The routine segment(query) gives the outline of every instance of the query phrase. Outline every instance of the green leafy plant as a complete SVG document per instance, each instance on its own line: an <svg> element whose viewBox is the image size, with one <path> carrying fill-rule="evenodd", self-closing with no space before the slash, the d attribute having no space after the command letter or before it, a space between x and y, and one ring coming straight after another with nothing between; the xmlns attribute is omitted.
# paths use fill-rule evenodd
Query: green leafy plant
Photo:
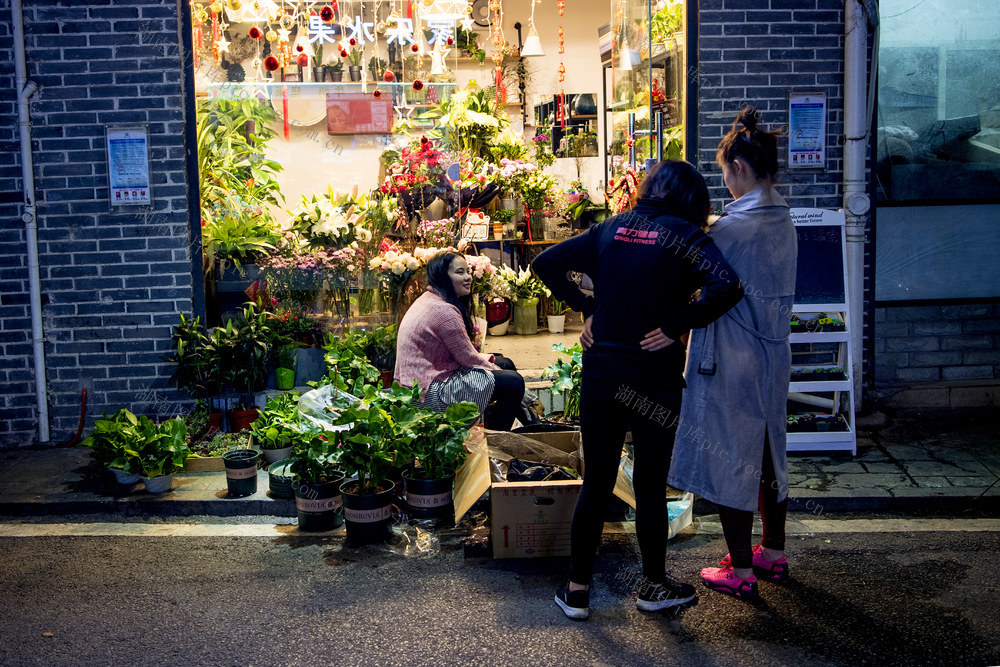
<svg viewBox="0 0 1000 667"><path fill-rule="evenodd" d="M368 68L373 80L376 81L380 81L383 73L388 64L388 62L384 59L379 58L376 56L372 56L368 62Z"/></svg>
<svg viewBox="0 0 1000 667"><path fill-rule="evenodd" d="M205 445L192 452L198 455L208 457L221 456L227 451L238 449L246 449L251 448L250 443L250 431L242 431L238 433L218 433Z"/></svg>
<svg viewBox="0 0 1000 667"><path fill-rule="evenodd" d="M312 57L312 65L315 67L319 67L324 65L323 59L324 55L322 41L321 41L314 50L314 53Z"/></svg>
<svg viewBox="0 0 1000 667"><path fill-rule="evenodd" d="M326 352L325 357L328 373L317 385L334 384L340 390L357 396L363 393L365 384L375 383L379 376L379 370L369 362L365 353L366 333L347 333L340 336L329 334L323 347Z"/></svg>
<svg viewBox="0 0 1000 667"><path fill-rule="evenodd" d="M574 421L579 419L580 413L580 391L582 379L582 359L583 349L579 343L567 348L561 343L553 344L553 350L568 356L568 360L558 359L543 371L542 379L553 379L552 391L557 392L565 392L565 403L563 413L563 421Z"/></svg>
<svg viewBox="0 0 1000 667"><path fill-rule="evenodd" d="M343 61L339 58L338 58L326 66L331 70L338 72L343 70Z"/></svg>
<svg viewBox="0 0 1000 667"><path fill-rule="evenodd" d="M682 30L683 26L683 19L684 3L679 1L666 3L659 11L652 15L650 24L652 40L655 43L664 42L671 38L676 33Z"/></svg>
<svg viewBox="0 0 1000 667"><path fill-rule="evenodd" d="M199 400L205 400L222 392L226 380L224 368L219 364L219 359L212 339L201 324L199 317L187 318L182 311L179 315L179 323L173 327L171 337L174 347L173 353L164 357L166 361L176 363L177 367L169 380L180 390Z"/></svg>
<svg viewBox="0 0 1000 667"><path fill-rule="evenodd" d="M456 31L455 46L461 51L481 63L485 61L486 51L480 48L478 44L478 34L471 30L466 30L462 27L458 26Z"/></svg>
<svg viewBox="0 0 1000 667"><path fill-rule="evenodd" d="M263 386L267 378L272 355L273 339L274 334L270 326L271 314L251 302L244 308L241 319L227 321L222 337L228 350L230 374L233 389L240 394L241 403L245 406L254 406L254 396Z"/></svg>
<svg viewBox="0 0 1000 667"><path fill-rule="evenodd" d="M397 334L397 325L393 324L388 326L376 328L365 336L364 343L364 353L371 364L382 372L395 369Z"/></svg>
<svg viewBox="0 0 1000 667"><path fill-rule="evenodd" d="M418 410L410 420L401 424L402 437L398 440L407 444L403 452L406 458L414 463L419 462L420 468L428 479L438 479L448 477L463 463L466 457L464 442L469 429L475 422L480 413L477 405L470 402L461 402L450 405L443 413L422 409Z"/></svg>
<svg viewBox="0 0 1000 667"><path fill-rule="evenodd" d="M245 273L242 265L254 263L273 250L280 239L279 230L273 222L262 216L254 216L244 213L240 213L230 216L214 217L202 227L202 237L206 258L216 260L222 268L231 262L241 274Z"/></svg>
<svg viewBox="0 0 1000 667"><path fill-rule="evenodd" d="M509 223L518 212L513 209L498 209L490 214L491 220L494 222L505 224Z"/></svg>
<svg viewBox="0 0 1000 667"><path fill-rule="evenodd" d="M291 369L294 370L296 366L296 353L297 347L294 345L284 345L276 348L274 357L277 368Z"/></svg>
<svg viewBox="0 0 1000 667"><path fill-rule="evenodd" d="M568 305L565 301L561 301L551 296L548 296L547 303L547 314L550 315L556 316L565 314L568 309Z"/></svg>
<svg viewBox="0 0 1000 667"><path fill-rule="evenodd" d="M83 445L91 448L95 459L109 467L121 469L128 473L152 477L170 474L183 467L190 453L186 440L186 428L183 420L179 418L172 419L158 425L145 416L137 416L124 408L113 415L96 421L91 435L83 441Z"/></svg>
<svg viewBox="0 0 1000 667"><path fill-rule="evenodd" d="M256 441L262 449L279 449L297 446L301 443L311 441L313 429L300 427L299 413L297 405L300 395L296 392L289 392L270 397L262 409L257 419L251 424L250 429Z"/></svg>
<svg viewBox="0 0 1000 667"><path fill-rule="evenodd" d="M347 430L335 433L340 453L340 465L347 475L357 477L360 493L374 493L385 489L389 473L399 463L405 462L409 444L408 439L413 435L405 429L405 425L413 420L419 410L418 405L422 392L418 385L406 389L395 382L392 388L383 393L371 385L367 386L362 401L344 408L335 423L348 426Z"/></svg>
<svg viewBox="0 0 1000 667"><path fill-rule="evenodd" d="M362 65L363 55L363 49L359 48L352 48L348 53L348 59L351 66L355 67L359 67Z"/></svg>
<svg viewBox="0 0 1000 667"><path fill-rule="evenodd" d="M337 442L331 439L316 427L304 427L295 445L294 455L295 459L291 466L291 471L298 483L315 484L331 481L341 476L340 460L341 451Z"/></svg>

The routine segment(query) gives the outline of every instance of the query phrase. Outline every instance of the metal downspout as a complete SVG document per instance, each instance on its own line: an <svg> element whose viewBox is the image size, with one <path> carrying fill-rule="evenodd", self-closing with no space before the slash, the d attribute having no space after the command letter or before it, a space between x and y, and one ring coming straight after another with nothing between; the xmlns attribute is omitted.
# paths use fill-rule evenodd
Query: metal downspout
<svg viewBox="0 0 1000 667"><path fill-rule="evenodd" d="M46 372L44 350L44 334L42 325L36 208L31 143L29 101L37 89L37 84L27 79L23 13L21 0L12 0L13 46L14 50L23 191L24 195L24 210L21 217L25 225L25 235L27 248L30 308L38 421L38 440L43 443L50 441L48 403L46 385Z"/></svg>
<svg viewBox="0 0 1000 667"><path fill-rule="evenodd" d="M847 0L845 10L845 42L844 127L845 134L843 190L843 204L846 220L848 299L852 319L850 339L855 400L857 404L851 407L856 412L860 411L862 399L861 388L863 321L864 255L867 217L870 207L865 168L869 126L867 115L867 17L859 0Z"/></svg>

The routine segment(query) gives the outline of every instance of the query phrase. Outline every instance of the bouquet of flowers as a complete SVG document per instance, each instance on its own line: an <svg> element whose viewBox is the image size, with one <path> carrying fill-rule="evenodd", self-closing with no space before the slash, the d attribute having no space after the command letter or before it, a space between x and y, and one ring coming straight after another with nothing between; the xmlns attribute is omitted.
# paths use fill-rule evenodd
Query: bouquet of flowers
<svg viewBox="0 0 1000 667"><path fill-rule="evenodd" d="M503 108L497 106L495 96L484 89L467 88L453 94L442 106L443 115L439 124L447 129L453 140L455 147L469 151L473 156L488 158L492 156L486 150L494 138L510 125L510 120Z"/></svg>
<svg viewBox="0 0 1000 667"><path fill-rule="evenodd" d="M558 186L558 181L554 177L537 170L520 174L515 180L515 185L520 193L523 200L529 209L539 209L545 206L547 197L551 196Z"/></svg>
<svg viewBox="0 0 1000 667"><path fill-rule="evenodd" d="M346 302L346 290L350 277L358 270L359 250L357 241L340 248L311 248L292 232L287 233L275 250L259 263L262 275L267 283L269 291L272 296L301 308L313 304L324 288L329 289L334 297ZM347 312L343 304L338 302L336 310Z"/></svg>
<svg viewBox="0 0 1000 667"><path fill-rule="evenodd" d="M351 196L347 195L335 195L331 189L327 195L303 195L301 204L295 209L289 212L288 226L307 240L310 245L335 248L347 246L356 241L364 243L372 240L372 233L361 225L361 217Z"/></svg>
<svg viewBox="0 0 1000 667"><path fill-rule="evenodd" d="M500 269L501 278L508 283L512 297L515 301L525 299L537 298L544 293L545 288L542 282L535 277L529 269L521 269L518 273L506 266Z"/></svg>
<svg viewBox="0 0 1000 667"><path fill-rule="evenodd" d="M500 169L492 175L492 179L502 190L510 192L515 190L517 181L534 172L537 168L534 164L518 159L507 159L505 158L500 160Z"/></svg>
<svg viewBox="0 0 1000 667"><path fill-rule="evenodd" d="M528 156L529 150L521 138L509 127L496 135L490 142L490 152L497 161L501 163L504 159L511 160L519 160Z"/></svg>
<svg viewBox="0 0 1000 667"><path fill-rule="evenodd" d="M474 298L480 296L484 297L492 294L494 282L492 277L497 274L497 269L493 266L489 257L481 255L477 256L466 255L465 258L468 264L473 277L471 292Z"/></svg>
<svg viewBox="0 0 1000 667"><path fill-rule="evenodd" d="M444 174L442 160L443 152L434 148L434 142L425 137L421 137L419 144L404 147L398 158L387 165L387 175L380 189L384 193L399 193L421 188L430 185L437 185L440 181Z"/></svg>
<svg viewBox="0 0 1000 667"><path fill-rule="evenodd" d="M435 246L439 245L444 246L450 245L454 241L455 235L455 218L445 218L445 219L429 221L422 221L417 227L417 234L423 242Z"/></svg>

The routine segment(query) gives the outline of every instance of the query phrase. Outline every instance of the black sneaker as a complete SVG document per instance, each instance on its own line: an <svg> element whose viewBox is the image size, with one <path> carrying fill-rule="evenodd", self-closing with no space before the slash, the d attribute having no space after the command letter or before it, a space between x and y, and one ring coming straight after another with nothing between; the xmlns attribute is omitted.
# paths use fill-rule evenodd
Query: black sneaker
<svg viewBox="0 0 1000 667"><path fill-rule="evenodd" d="M558 590L554 598L556 603L562 610L568 618L575 620L585 620L589 618L589 590L583 590L569 591L567 587Z"/></svg>
<svg viewBox="0 0 1000 667"><path fill-rule="evenodd" d="M640 584L638 598L636 604L637 608L642 611L656 611L690 602L695 598L696 594L695 588L689 584L673 580L666 576L663 583L654 583L646 579Z"/></svg>

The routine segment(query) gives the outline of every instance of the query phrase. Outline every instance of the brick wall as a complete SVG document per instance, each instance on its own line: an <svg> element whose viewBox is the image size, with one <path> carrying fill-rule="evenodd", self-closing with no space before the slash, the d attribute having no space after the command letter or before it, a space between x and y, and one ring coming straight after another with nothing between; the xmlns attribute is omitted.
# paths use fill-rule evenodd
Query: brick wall
<svg viewBox="0 0 1000 667"><path fill-rule="evenodd" d="M192 279L182 95L182 63L177 0L87 0L69 3L52 0L26 0L24 9L29 77L41 86L31 106L33 146L50 413L53 442L71 437L78 423L81 388L88 388L89 418L124 406L147 412L154 400L177 398L165 382L170 371L159 358L169 348L169 333L178 311L192 309ZM36 423L24 234L17 223L22 198L15 110L9 0L1 1L0 84L3 88L0 119L0 206L6 223L0 233L0 340L2 399L0 406L0 447L29 444L35 436ZM147 212L109 213L105 126L119 123L148 123L154 204Z"/></svg>
<svg viewBox="0 0 1000 667"><path fill-rule="evenodd" d="M912 385L916 383L944 381L962 383L1000 379L1000 304L932 306L882 306L875 311L878 335L875 342L875 379L877 387L886 388Z"/></svg>

